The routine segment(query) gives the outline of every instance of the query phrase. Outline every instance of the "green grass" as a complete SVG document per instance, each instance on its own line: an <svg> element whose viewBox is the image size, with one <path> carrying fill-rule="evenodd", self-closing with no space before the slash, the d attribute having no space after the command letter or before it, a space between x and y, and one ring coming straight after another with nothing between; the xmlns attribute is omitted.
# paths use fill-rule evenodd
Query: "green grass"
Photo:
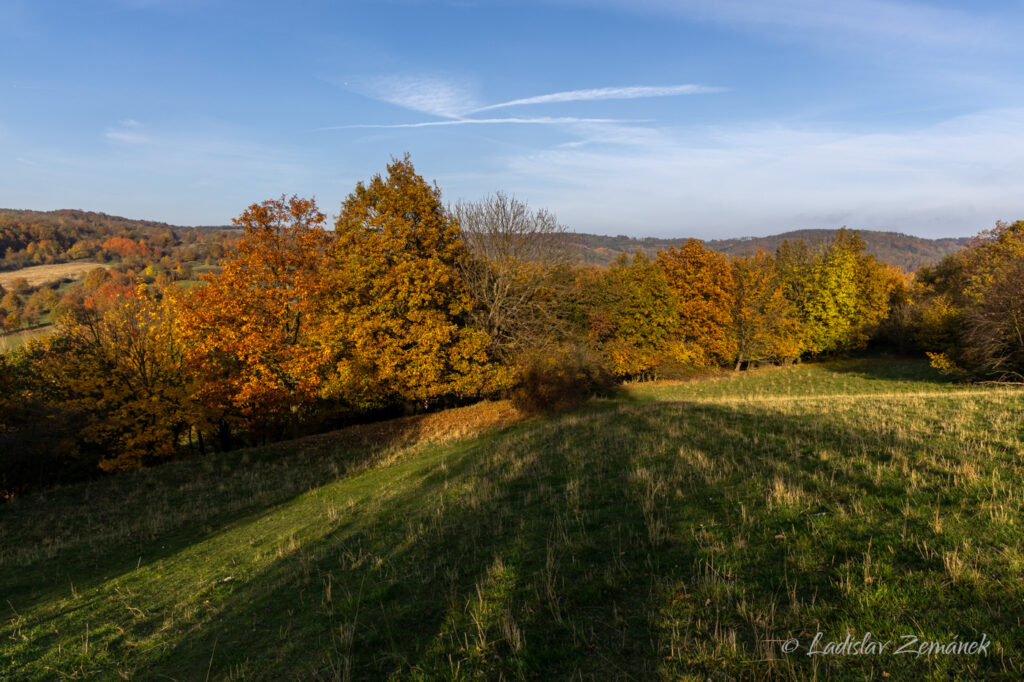
<svg viewBox="0 0 1024 682"><path fill-rule="evenodd" d="M9 352L21 348L31 339L40 339L52 333L55 329L52 324L44 324L44 325L25 330L0 335L0 353Z"/></svg>
<svg viewBox="0 0 1024 682"><path fill-rule="evenodd" d="M351 431L163 467L24 497L0 508L0 667L10 679L598 679L1024 679L1024 580L1021 391L948 384L921 363L875 360L758 371L706 381L630 385L622 395L556 418L511 423L486 405L451 414L443 438L409 420L353 436ZM990 638L989 656L891 654L846 656L807 656L807 646L819 630L830 641L871 632L876 641L911 635L942 641ZM785 655L780 644L797 637L800 650Z"/></svg>

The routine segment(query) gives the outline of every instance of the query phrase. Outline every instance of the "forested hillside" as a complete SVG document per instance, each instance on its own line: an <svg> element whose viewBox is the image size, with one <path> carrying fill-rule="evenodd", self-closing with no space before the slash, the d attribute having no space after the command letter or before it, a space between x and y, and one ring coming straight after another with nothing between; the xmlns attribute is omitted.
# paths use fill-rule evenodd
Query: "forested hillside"
<svg viewBox="0 0 1024 682"><path fill-rule="evenodd" d="M0 208L0 270L12 270L32 265L66 262L80 259L119 260L127 253L162 256L185 250L183 261L204 260L212 247L214 259L223 255L220 246L237 228L230 226L178 226L156 221L132 219L95 212L67 209L46 212ZM967 245L968 238L929 239L892 232L859 230L868 254L907 271L913 271L924 265L931 265ZM683 244L685 237L667 239L600 235L573 232L568 234L575 261L585 264L608 266L621 254L631 256L640 251L651 257L670 246ZM772 252L786 240L802 240L813 246L824 244L835 234L834 230L815 229L794 231L763 237L745 237L705 241L708 248L730 256L740 256L762 250ZM124 239L135 241L144 246L126 245Z"/></svg>
<svg viewBox="0 0 1024 682"><path fill-rule="evenodd" d="M892 232L857 230L865 244L866 252L882 261L911 272L925 265L932 265L947 255L964 247L969 242L968 238L929 239ZM639 250L652 258L658 251L684 242L686 238L668 239L597 235L582 233L571 233L570 238L581 262L596 265L609 265L621 254L633 255ZM759 250L774 251L785 241L802 240L813 246L825 244L836 232L832 230L814 229L793 231L764 237L748 237L705 241L706 247L730 256L739 256Z"/></svg>
<svg viewBox="0 0 1024 682"><path fill-rule="evenodd" d="M160 222L131 219L94 212L66 209L46 212L26 210L0 209L0 270L16 270L24 267L88 259L104 262L118 262L126 258L135 258L154 263L164 257L186 262L221 257L225 243L230 242L232 227L182 227Z"/></svg>

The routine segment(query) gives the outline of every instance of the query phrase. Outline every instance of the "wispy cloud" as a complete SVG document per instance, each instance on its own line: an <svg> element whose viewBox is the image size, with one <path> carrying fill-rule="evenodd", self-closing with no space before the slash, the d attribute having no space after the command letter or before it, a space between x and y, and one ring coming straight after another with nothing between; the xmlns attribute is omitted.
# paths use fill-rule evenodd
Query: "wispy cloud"
<svg viewBox="0 0 1024 682"><path fill-rule="evenodd" d="M637 86L611 87L565 91L513 100L475 108L473 113L515 106L602 100L618 100L703 94L723 91L723 88L689 84L666 86Z"/></svg>
<svg viewBox="0 0 1024 682"><path fill-rule="evenodd" d="M530 118L508 117L506 118L487 118L483 119L469 118L461 118L449 120L395 124L358 124L322 127L317 130L364 129L393 129L472 125L517 124L534 125L598 124L614 124L637 123L642 121L638 120L570 117L536 117Z"/></svg>
<svg viewBox="0 0 1024 682"><path fill-rule="evenodd" d="M1024 162L1024 109L1005 109L979 113L908 131L863 133L834 128L789 127L771 123L656 130L630 144L589 149L558 147L505 158L507 166L492 182L549 207L576 230L712 238L726 234L764 234L805 227L837 227L845 223L854 228L885 229L935 235L970 235L1000 219L1020 219L1024 182L1018 170Z"/></svg>
<svg viewBox="0 0 1024 682"><path fill-rule="evenodd" d="M153 140L144 130L144 126L139 122L133 119L125 119L118 121L117 126L108 128L104 131L104 137L111 142L122 144L137 145L150 144Z"/></svg>
<svg viewBox="0 0 1024 682"><path fill-rule="evenodd" d="M457 118L478 106L473 89L468 83L458 79L439 76L421 76L395 75L375 78L354 79L339 84L343 87L348 87L368 97L415 111L445 118Z"/></svg>
<svg viewBox="0 0 1024 682"><path fill-rule="evenodd" d="M889 0L762 0L753 3L748 0L562 0L571 4L618 6L632 11L655 12L673 16L784 32L784 36L834 44L842 37L845 45L868 48L879 41L918 46L990 46L994 43L1007 44L1011 36L1006 27L986 16L983 12L967 11L917 2L904 2Z"/></svg>
<svg viewBox="0 0 1024 682"><path fill-rule="evenodd" d="M672 140L664 131L657 128L641 125L642 121L630 121L621 123L584 121L573 126L573 132L577 134L579 138L559 144L556 148L563 149L577 149L590 146L624 146L656 148L660 145L667 144Z"/></svg>
<svg viewBox="0 0 1024 682"><path fill-rule="evenodd" d="M353 124L321 127L317 130L362 129L395 129L474 125L508 125L627 124L642 122L638 121L593 117L521 117L475 118L470 114L517 106L604 100L616 100L678 96L720 92L725 88L690 84L659 86L625 86L563 91L480 106L473 90L463 81L434 77L389 76L385 77L340 82L328 79L332 83L353 89L371 98L415 111L436 116L446 120L390 124Z"/></svg>

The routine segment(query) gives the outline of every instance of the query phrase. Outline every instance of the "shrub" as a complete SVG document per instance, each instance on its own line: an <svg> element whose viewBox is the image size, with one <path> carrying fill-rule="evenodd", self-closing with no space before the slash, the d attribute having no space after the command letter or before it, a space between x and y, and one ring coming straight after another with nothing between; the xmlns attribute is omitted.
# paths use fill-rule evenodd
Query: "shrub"
<svg viewBox="0 0 1024 682"><path fill-rule="evenodd" d="M515 407L529 414L552 413L570 409L581 404L592 396L609 394L616 383L613 375L592 353L580 348L568 348L533 356L520 366L520 381L511 394L511 399Z"/></svg>

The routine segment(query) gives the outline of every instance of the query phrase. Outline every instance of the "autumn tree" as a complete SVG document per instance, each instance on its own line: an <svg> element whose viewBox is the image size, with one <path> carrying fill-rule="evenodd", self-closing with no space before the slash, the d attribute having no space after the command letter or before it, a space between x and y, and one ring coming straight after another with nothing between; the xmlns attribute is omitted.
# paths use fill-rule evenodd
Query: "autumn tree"
<svg viewBox="0 0 1024 682"><path fill-rule="evenodd" d="M178 325L189 368L203 380L199 398L212 410L211 419L216 422L222 447L230 447L232 428L240 428L265 437L280 419L317 400L331 362L325 349L322 329L331 236L324 229L325 217L311 199L283 198L252 205L232 222L244 229L244 236L222 262L222 272L205 276L205 285L191 289L182 298Z"/></svg>
<svg viewBox="0 0 1024 682"><path fill-rule="evenodd" d="M5 294L0 300L0 309L9 312L20 310L23 306L24 303L18 295L13 290Z"/></svg>
<svg viewBox="0 0 1024 682"><path fill-rule="evenodd" d="M41 311L51 311L56 307L59 302L59 298L55 290L48 287L44 287L39 289L30 296L27 305L35 306Z"/></svg>
<svg viewBox="0 0 1024 682"><path fill-rule="evenodd" d="M631 260L622 254L608 270L580 270L571 297L572 318L584 328L588 344L604 356L606 366L619 378L654 377L673 356L672 344L678 323L678 298L669 284L664 270L639 251Z"/></svg>
<svg viewBox="0 0 1024 682"><path fill-rule="evenodd" d="M784 244L777 253L776 265L784 291L798 312L806 334L808 350L815 353L839 352L863 348L881 323L888 316L892 288L898 285L897 277L874 257L865 253L864 243L855 232L841 228L823 249L813 253L802 243Z"/></svg>
<svg viewBox="0 0 1024 682"><path fill-rule="evenodd" d="M74 456L73 433L83 420L76 414L59 412L49 400L52 389L42 378L37 370L37 359L41 344L29 342L31 347L0 353L0 502L33 487L63 481L68 481L95 473L96 460L86 462Z"/></svg>
<svg viewBox="0 0 1024 682"><path fill-rule="evenodd" d="M20 328L23 322L24 303L18 295L13 291L9 291L0 300L0 326L7 331L14 331Z"/></svg>
<svg viewBox="0 0 1024 682"><path fill-rule="evenodd" d="M777 272L773 257L761 250L752 255L733 259L732 268L735 295L732 316L733 335L736 343L736 370L740 369L744 362L767 359L797 358L804 349L803 329L793 304L786 298L781 278Z"/></svg>
<svg viewBox="0 0 1024 682"><path fill-rule="evenodd" d="M32 288L27 279L23 277L15 278L11 285L11 291L21 295L28 294Z"/></svg>
<svg viewBox="0 0 1024 682"><path fill-rule="evenodd" d="M810 349L818 353L845 350L856 345L852 341L858 302L858 256L863 250L863 242L855 235L841 231L814 262L806 275L809 279L806 289L806 296L801 302L808 333Z"/></svg>
<svg viewBox="0 0 1024 682"><path fill-rule="evenodd" d="M332 328L328 341L338 361L327 394L341 399L358 409L405 402L427 406L444 397L471 397L494 390L505 380L487 353L491 343L486 332L469 326L473 304L460 273L460 265L468 254L457 222L442 205L440 190L419 176L407 156L388 165L386 178L378 174L368 184L360 182L343 204L336 223L329 272L331 287L329 306Z"/></svg>
<svg viewBox="0 0 1024 682"><path fill-rule="evenodd" d="M785 295L799 310L809 296L809 289L812 285L811 276L815 260L821 255L813 250L807 242L801 239L786 240L776 248L774 258L775 268Z"/></svg>
<svg viewBox="0 0 1024 682"><path fill-rule="evenodd" d="M111 273L106 267L97 267L88 271L82 281L82 287L89 291L94 291L111 279Z"/></svg>
<svg viewBox="0 0 1024 682"><path fill-rule="evenodd" d="M72 446L78 454L96 458L100 468L106 471L135 469L145 463L165 459L178 451L180 439L191 427L195 413L190 397L192 389L174 324L176 316L173 299L153 292L141 284L137 291L102 312L80 308L60 319L55 337L36 356L33 369L49 393L51 402L61 414L76 416L81 423L75 432Z"/></svg>
<svg viewBox="0 0 1024 682"><path fill-rule="evenodd" d="M965 371L982 378L1024 380L1024 250L1024 220L1013 223L998 223L994 229L983 232L963 251L949 256L937 265L924 271L921 276L922 300L918 307L918 338L936 366L947 371Z"/></svg>
<svg viewBox="0 0 1024 682"><path fill-rule="evenodd" d="M152 255L152 250L145 244L129 238L123 237L113 237L102 243L102 248L121 257L143 259Z"/></svg>
<svg viewBox="0 0 1024 682"><path fill-rule="evenodd" d="M700 240L689 239L677 250L674 246L658 253L657 262L665 272L668 284L676 294L678 305L678 346L679 360L685 364L700 367L714 366L731 360L735 353L734 340L730 333L733 298L733 277L728 257L706 248Z"/></svg>
<svg viewBox="0 0 1024 682"><path fill-rule="evenodd" d="M1024 258L1006 260L990 272L991 280L982 285L976 299L966 311L967 324L964 333L964 349L963 356L967 364L988 377L1024 381Z"/></svg>

